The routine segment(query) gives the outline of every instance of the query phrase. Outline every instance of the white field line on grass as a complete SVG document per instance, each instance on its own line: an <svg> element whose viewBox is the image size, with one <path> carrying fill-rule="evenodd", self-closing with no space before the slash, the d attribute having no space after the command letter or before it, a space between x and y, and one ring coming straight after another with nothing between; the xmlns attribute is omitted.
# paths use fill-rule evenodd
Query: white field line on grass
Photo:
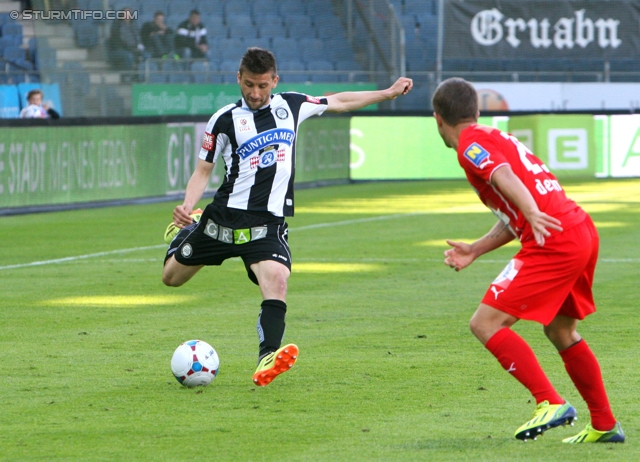
<svg viewBox="0 0 640 462"><path fill-rule="evenodd" d="M115 250L49 260L10 265L0 266L0 270L4 270L64 263L113 255L117 255L135 252L142 251L166 248L166 243L157 245ZM296 232L316 229L335 226L342 226L368 222L410 217L429 214L429 212L414 212L416 213L397 214L363 218L336 222L319 223L290 229L289 232L297 231ZM624 258L622 259L600 259L599 262L614 263L633 263L640 262L640 258ZM363 259L357 261L401 262L408 261L405 259ZM482 259L477 262L489 263L504 262L504 260L492 260ZM439 259L421 259L417 258L410 261L442 261ZM297 261L322 261L321 259L312 260L301 259ZM342 261L333 259L329 261Z"/></svg>

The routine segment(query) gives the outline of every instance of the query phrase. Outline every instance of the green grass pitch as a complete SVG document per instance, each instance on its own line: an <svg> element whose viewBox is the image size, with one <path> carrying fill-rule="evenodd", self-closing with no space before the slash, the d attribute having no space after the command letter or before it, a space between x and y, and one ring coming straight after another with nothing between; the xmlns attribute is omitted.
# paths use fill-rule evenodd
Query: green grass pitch
<svg viewBox="0 0 640 462"><path fill-rule="evenodd" d="M628 435L625 445L563 445L561 439L578 432L588 421L587 407L573 387L556 352L535 323L519 322L514 329L529 341L558 391L579 410L577 426L553 429L536 441L524 443L513 438L513 431L533 414L534 406L526 389L509 376L468 330L468 321L486 288L517 250L515 242L484 257L459 274L442 264L446 238L471 240L482 236L496 221L464 181L368 183L297 191L296 216L289 220L294 269L289 284L286 342L296 343L302 351L295 367L265 388L255 388L251 379L257 360L256 324L260 300L259 290L247 279L241 260L229 260L221 267L206 268L181 289L164 287L160 278L164 250L162 236L175 204L167 203L0 217L1 246L0 275L0 461L228 460L233 461L640 461L638 438L640 423L638 348L638 280L640 256L640 180L616 180L564 181L567 193L591 213L601 234L601 249L594 290L599 309L578 328L600 360L612 407ZM221 358L220 374L209 387L186 390L173 377L168 363L179 342L199 337L215 346Z"/></svg>

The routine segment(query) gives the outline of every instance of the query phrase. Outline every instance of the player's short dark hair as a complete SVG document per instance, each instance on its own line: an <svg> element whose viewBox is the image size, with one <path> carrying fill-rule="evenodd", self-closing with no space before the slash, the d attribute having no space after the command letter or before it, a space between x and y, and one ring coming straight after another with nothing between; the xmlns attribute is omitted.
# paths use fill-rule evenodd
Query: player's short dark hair
<svg viewBox="0 0 640 462"><path fill-rule="evenodd" d="M165 13L162 11L159 10L154 13L154 18L155 18L159 16L165 16Z"/></svg>
<svg viewBox="0 0 640 462"><path fill-rule="evenodd" d="M199 10L195 9L192 9L189 14L190 14L190 16L196 15L200 16L200 14Z"/></svg>
<svg viewBox="0 0 640 462"><path fill-rule="evenodd" d="M440 115L446 124L453 126L466 121L477 121L478 105L477 93L474 87L468 82L461 78L454 77L445 80L439 84L434 93L432 99L432 106L435 112Z"/></svg>
<svg viewBox="0 0 640 462"><path fill-rule="evenodd" d="M263 74L271 72L273 75L277 74L277 68L276 59L272 52L268 50L256 47L249 47L242 57L239 69L241 75L245 70L254 74Z"/></svg>

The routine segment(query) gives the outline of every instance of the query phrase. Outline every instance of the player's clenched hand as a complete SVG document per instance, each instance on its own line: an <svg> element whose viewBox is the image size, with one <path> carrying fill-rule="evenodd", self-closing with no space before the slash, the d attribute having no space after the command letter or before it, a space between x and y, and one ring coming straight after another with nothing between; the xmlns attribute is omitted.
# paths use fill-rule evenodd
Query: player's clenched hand
<svg viewBox="0 0 640 462"><path fill-rule="evenodd" d="M391 99L395 99L398 96L402 95L406 95L413 87L413 83L412 79L404 77L400 77L390 88L392 95Z"/></svg>
<svg viewBox="0 0 640 462"><path fill-rule="evenodd" d="M173 215L173 220L176 225L181 228L192 223L193 220L190 214L193 211L188 209L185 205L179 205L174 208Z"/></svg>
<svg viewBox="0 0 640 462"><path fill-rule="evenodd" d="M447 244L453 247L445 251L444 254L445 258L444 263L448 266L458 271L470 265L474 261L475 257L472 251L471 245L463 242L459 242L448 240L446 240Z"/></svg>
<svg viewBox="0 0 640 462"><path fill-rule="evenodd" d="M543 246L545 242L545 238L551 235L550 229L562 232L561 222L558 219L538 210L530 214L527 218L532 228L536 242L539 246Z"/></svg>

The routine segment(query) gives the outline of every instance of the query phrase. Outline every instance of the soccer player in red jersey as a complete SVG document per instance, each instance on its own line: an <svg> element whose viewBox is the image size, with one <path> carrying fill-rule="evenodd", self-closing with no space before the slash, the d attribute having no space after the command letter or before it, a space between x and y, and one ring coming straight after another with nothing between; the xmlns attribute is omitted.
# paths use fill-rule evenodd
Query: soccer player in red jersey
<svg viewBox="0 0 640 462"><path fill-rule="evenodd" d="M533 418L516 430L515 437L522 440L534 439L548 429L574 421L577 411L558 394L542 369L532 349L511 327L520 319L540 322L544 327L544 333L559 352L569 375L588 407L592 421L578 435L562 440L567 443L598 442L625 442L623 430L612 413L597 359L586 342L576 330L578 322L595 311L592 286L599 245L597 230L588 214L566 195L560 183L544 164L513 136L491 127L477 124L479 114L476 91L471 84L459 77L442 81L434 93L432 102L439 132L446 145L456 150L459 162L480 199L500 219L487 234L471 244L446 240L451 247L444 252L444 263L457 271L464 269L480 256L504 245L516 238L521 241L521 249L489 287L470 322L471 331L496 358L505 370L510 373L531 392L537 403Z"/></svg>

